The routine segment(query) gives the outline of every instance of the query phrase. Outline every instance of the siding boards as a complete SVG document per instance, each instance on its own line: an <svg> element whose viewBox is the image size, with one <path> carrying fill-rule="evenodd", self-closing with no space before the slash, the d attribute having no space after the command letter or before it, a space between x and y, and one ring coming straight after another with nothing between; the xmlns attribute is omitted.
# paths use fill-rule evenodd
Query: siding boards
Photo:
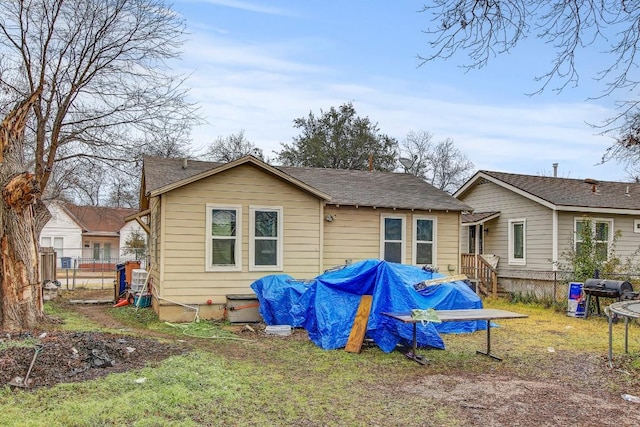
<svg viewBox="0 0 640 427"><path fill-rule="evenodd" d="M287 274L297 279L312 279L327 268L342 264L349 259L355 261L371 258L378 259L380 254L380 215L385 214L403 214L406 219L406 263L411 264L413 247L413 216L435 218L437 222L436 263L445 274L450 264L457 272L459 262L460 214L456 212L398 211L368 208L323 206L324 201L252 165L245 164L170 191L152 199L150 204L152 229L158 232L156 247L160 250L159 263L151 263L153 281L160 290L160 297L185 304L204 305L209 298L216 304L224 304L227 294L251 293L249 286L256 279L272 274ZM206 272L206 203L240 206L242 211L241 223L242 229L242 269L238 272ZM249 271L249 206L283 207L284 271ZM324 219L326 215L334 215L335 219L329 222Z"/></svg>
<svg viewBox="0 0 640 427"><path fill-rule="evenodd" d="M502 275L511 270L533 269L542 270L551 270L554 266L551 259L553 251L553 211L548 208L490 182L478 183L460 199L472 206L476 212L500 211L500 217L485 224L485 228L489 228L489 233L485 238L484 253L495 254L500 257L499 268ZM619 230L620 234L615 247L615 255L624 263L638 250L640 243L640 234L633 232L634 216L596 213L588 213L587 217L613 220L613 232ZM508 265L508 219L526 218L526 266ZM574 219L585 217L585 213L577 211L570 212L558 211L558 260L562 265L567 263L563 256L571 249L574 237ZM465 229L465 235L461 241L461 250L467 252Z"/></svg>
<svg viewBox="0 0 640 427"><path fill-rule="evenodd" d="M164 267L162 297L189 304L204 304L207 299L211 299L216 303L223 303L227 294L251 293L249 286L253 281L266 275L286 273L300 277L314 277L319 274L320 240L320 218L321 200L251 165L243 165L173 190L162 196L165 204L164 219L165 238L163 243ZM242 210L242 272L205 272L206 203L225 205L239 205ZM249 206L266 206L283 207L284 272L249 272Z"/></svg>
<svg viewBox="0 0 640 427"><path fill-rule="evenodd" d="M634 222L635 217L631 216L592 213L588 216L581 212L561 212L559 215L559 256L561 264L567 261L560 256L563 252L567 252L571 247L574 241L574 222L576 218L580 218L587 217L593 219L613 219L613 228L612 232L619 231L620 235L617 239L614 250L615 254L624 264L627 260L637 264L638 258L634 253L640 249L640 234L633 232Z"/></svg>
<svg viewBox="0 0 640 427"><path fill-rule="evenodd" d="M500 217L485 224L485 228L489 228L489 233L484 240L485 244L484 253L498 255L500 259L498 266L501 271L508 270L535 269L551 269L552 239L552 211L539 204L490 182L485 182L476 185L462 200L473 207L475 212L500 211ZM508 265L508 238L509 219L526 219L526 265ZM462 249L466 252L466 246Z"/></svg>
<svg viewBox="0 0 640 427"><path fill-rule="evenodd" d="M403 262L407 264L412 264L413 242L413 216L435 218L437 223L436 234L436 264L442 272L447 273L449 264L457 272L459 264L459 254L458 250L460 231L460 217L458 212L436 212L401 210L375 209L366 207L355 208L347 206L338 208L332 207L326 207L325 214L335 215L335 220L324 225L324 269L343 264L349 259L354 262L368 258L378 259L380 255L380 223L382 215L404 215L406 223L405 248L406 256Z"/></svg>

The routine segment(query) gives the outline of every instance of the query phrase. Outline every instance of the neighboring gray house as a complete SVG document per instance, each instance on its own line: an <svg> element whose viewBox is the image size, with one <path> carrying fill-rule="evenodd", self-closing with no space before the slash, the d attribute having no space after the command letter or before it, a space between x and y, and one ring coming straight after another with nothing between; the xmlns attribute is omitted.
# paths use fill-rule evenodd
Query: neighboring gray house
<svg viewBox="0 0 640 427"><path fill-rule="evenodd" d="M489 274L479 274L484 285L490 288L497 283L507 291L522 290L520 285L527 285L533 277L544 278L543 274L536 275L531 272L550 272L546 277L552 277L558 262L563 262L562 254L567 252L572 246L581 244L576 231L588 217L597 229L598 244L607 252L611 252L615 232L620 233L615 246L615 255L624 260L633 255L640 247L640 184L564 178L526 175L489 171L479 171L453 195L473 208L473 213L463 215L461 236L462 272L472 276L477 272L493 272L493 284Z"/></svg>

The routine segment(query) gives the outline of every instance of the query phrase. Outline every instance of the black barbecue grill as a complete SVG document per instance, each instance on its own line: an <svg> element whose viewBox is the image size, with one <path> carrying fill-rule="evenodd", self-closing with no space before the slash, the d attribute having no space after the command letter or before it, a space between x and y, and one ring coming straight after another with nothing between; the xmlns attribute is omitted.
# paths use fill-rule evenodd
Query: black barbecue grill
<svg viewBox="0 0 640 427"><path fill-rule="evenodd" d="M608 280L596 279L587 279L584 284L583 291L586 296L585 317L588 316L590 308L590 301L592 296L596 298L597 313L601 315L599 297L613 298L620 302L625 294L626 293L633 293L633 285L627 281Z"/></svg>

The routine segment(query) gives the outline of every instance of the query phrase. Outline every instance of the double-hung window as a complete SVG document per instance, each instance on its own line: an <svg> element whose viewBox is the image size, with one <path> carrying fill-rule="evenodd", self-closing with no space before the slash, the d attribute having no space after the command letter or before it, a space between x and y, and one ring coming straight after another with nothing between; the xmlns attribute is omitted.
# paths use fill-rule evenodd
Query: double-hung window
<svg viewBox="0 0 640 427"><path fill-rule="evenodd" d="M386 261L398 263L402 263L405 258L405 236L406 234L405 215L382 215L381 220L381 249L380 258Z"/></svg>
<svg viewBox="0 0 640 427"><path fill-rule="evenodd" d="M526 265L526 219L514 219L509 221L508 239L509 255L509 264L514 265Z"/></svg>
<svg viewBox="0 0 640 427"><path fill-rule="evenodd" d="M250 271L282 271L283 267L283 207L264 207L250 206L249 262L250 267Z"/></svg>
<svg viewBox="0 0 640 427"><path fill-rule="evenodd" d="M415 265L436 265L436 218L418 217L413 217L413 242L414 242L412 263Z"/></svg>
<svg viewBox="0 0 640 427"><path fill-rule="evenodd" d="M241 237L242 212L240 206L220 206L207 204L206 224L207 230L206 252L207 258L206 271L241 271L241 248L242 244Z"/></svg>
<svg viewBox="0 0 640 427"><path fill-rule="evenodd" d="M591 239L594 251L597 258L602 261L607 260L609 256L609 252L613 238L612 228L613 229L613 219L575 219L575 250L577 255L581 255L587 248L589 244L585 239Z"/></svg>
<svg viewBox="0 0 640 427"><path fill-rule="evenodd" d="M58 257L64 256L63 251L64 242L63 237L41 237L40 243L42 247L53 247Z"/></svg>

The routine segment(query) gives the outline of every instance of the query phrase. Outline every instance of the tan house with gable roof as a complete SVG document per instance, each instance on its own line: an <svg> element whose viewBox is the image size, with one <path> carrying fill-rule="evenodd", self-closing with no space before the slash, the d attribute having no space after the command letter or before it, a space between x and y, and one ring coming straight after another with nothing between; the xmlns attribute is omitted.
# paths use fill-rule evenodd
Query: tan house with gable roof
<svg viewBox="0 0 640 427"><path fill-rule="evenodd" d="M151 157L144 157L139 218L148 215L150 279L153 295L152 304L162 320L193 321L193 311L184 308L198 308L200 318L223 318L227 295L252 293L249 285L258 278L272 274L287 274L296 279L310 279L337 265L373 258L408 264L437 266L440 272L454 274L458 272L461 215L469 206L411 175L379 172L271 166L251 155L226 164Z"/></svg>
<svg viewBox="0 0 640 427"><path fill-rule="evenodd" d="M640 246L640 184L563 178L544 176L535 176L489 171L479 171L453 195L473 207L473 213L463 215L463 230L461 234L462 272L472 276L474 271L487 271L487 264L482 258L493 262L499 285L509 291L521 290L518 286L525 282L524 277L531 277L531 272L552 272L557 269L557 261L563 262L562 254L567 252L574 244L580 245L576 232L588 216L598 229L599 244L607 251L611 251L615 233L620 233L615 246L615 254L623 260L637 251ZM492 288L487 274L483 274L486 287Z"/></svg>

